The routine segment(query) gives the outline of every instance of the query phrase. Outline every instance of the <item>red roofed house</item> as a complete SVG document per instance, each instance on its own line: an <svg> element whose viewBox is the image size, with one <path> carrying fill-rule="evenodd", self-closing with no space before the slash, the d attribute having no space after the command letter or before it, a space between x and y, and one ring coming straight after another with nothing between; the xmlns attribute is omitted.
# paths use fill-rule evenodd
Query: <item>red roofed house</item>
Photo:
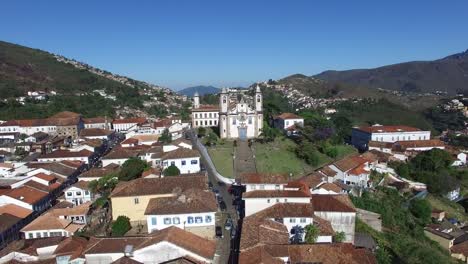
<svg viewBox="0 0 468 264"><path fill-rule="evenodd" d="M138 126L147 122L146 118L129 118L127 119L116 119L112 122L113 130L117 132L127 132L129 131L138 129Z"/></svg>
<svg viewBox="0 0 468 264"><path fill-rule="evenodd" d="M431 136L431 131L424 131L417 128L406 126L385 126L376 124L376 125L364 127L357 127L352 129L352 145L359 149L364 150L368 148L369 141L389 142L391 143L399 141L429 140Z"/></svg>
<svg viewBox="0 0 468 264"><path fill-rule="evenodd" d="M334 163L328 166L328 168L337 173L331 178L329 176L329 183L332 178L334 182L335 181L340 181L346 184L351 185L355 185L363 187L370 187L371 183L370 179L370 175L371 171L377 163L377 161L360 155L354 155L345 158Z"/></svg>
<svg viewBox="0 0 468 264"><path fill-rule="evenodd" d="M42 155L38 159L39 162L43 162L64 161L80 161L89 164L90 160L94 153L88 150L84 149L83 149L79 151L61 150L57 150L47 154Z"/></svg>
<svg viewBox="0 0 468 264"><path fill-rule="evenodd" d="M34 211L41 212L46 209L49 205L50 200L49 199L49 194L47 191L43 191L29 186L23 186L10 190L4 193L0 196L0 205L10 204L14 204L21 207Z"/></svg>
<svg viewBox="0 0 468 264"><path fill-rule="evenodd" d="M284 113L280 115L275 117L274 122L274 126L279 129L286 131L294 131L296 127L302 127L304 124L304 119L301 117L295 114L291 113Z"/></svg>

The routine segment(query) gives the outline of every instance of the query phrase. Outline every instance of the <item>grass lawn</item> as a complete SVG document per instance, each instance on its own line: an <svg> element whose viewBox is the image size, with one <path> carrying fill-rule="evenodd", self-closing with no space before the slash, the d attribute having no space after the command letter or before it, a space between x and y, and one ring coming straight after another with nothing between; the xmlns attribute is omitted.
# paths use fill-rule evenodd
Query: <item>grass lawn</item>
<svg viewBox="0 0 468 264"><path fill-rule="evenodd" d="M338 160L342 159L347 156L353 154L357 153L357 151L353 146L349 145L338 145L334 147L336 147L338 151L338 156L337 154L336 160Z"/></svg>
<svg viewBox="0 0 468 264"><path fill-rule="evenodd" d="M430 194L426 197L426 198L433 208L440 209L438 210L443 210L448 214L447 218L453 217L457 218L457 219L462 221L466 221L468 220L468 216L465 214L464 209L461 205L455 202L453 202L445 198L443 198Z"/></svg>
<svg viewBox="0 0 468 264"><path fill-rule="evenodd" d="M207 149L214 164L218 172L222 175L226 177L233 178L234 176L233 169L233 165L232 154L234 150L232 142L227 142L222 145L218 145L214 147L208 147Z"/></svg>
<svg viewBox="0 0 468 264"><path fill-rule="evenodd" d="M280 137L273 142L262 144L258 143L254 143L254 148L256 160L257 171L267 173L292 173L296 177L301 176L313 171L313 168L297 157L293 150L296 145L294 142L286 138ZM324 164L330 160L328 157L324 156L323 160Z"/></svg>

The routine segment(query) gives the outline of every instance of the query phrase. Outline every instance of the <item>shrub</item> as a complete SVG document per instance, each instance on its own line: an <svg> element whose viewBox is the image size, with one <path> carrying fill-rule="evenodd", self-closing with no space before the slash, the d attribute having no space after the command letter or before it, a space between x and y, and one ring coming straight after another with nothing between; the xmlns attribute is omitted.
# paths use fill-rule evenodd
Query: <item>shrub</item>
<svg viewBox="0 0 468 264"><path fill-rule="evenodd" d="M127 181L135 179L141 176L143 171L149 167L147 163L144 161L138 158L133 157L124 162L118 176L119 180L123 181Z"/></svg>
<svg viewBox="0 0 468 264"><path fill-rule="evenodd" d="M343 232L337 232L335 236L334 237L334 241L338 243L340 243L344 241L346 237L345 233Z"/></svg>
<svg viewBox="0 0 468 264"><path fill-rule="evenodd" d="M305 242L309 244L312 244L316 242L319 234L319 229L315 226L311 224L310 224L305 227Z"/></svg>
<svg viewBox="0 0 468 264"><path fill-rule="evenodd" d="M126 234L131 228L130 219L126 216L118 216L116 220L112 223L111 232L112 232L112 236L122 236Z"/></svg>
<svg viewBox="0 0 468 264"><path fill-rule="evenodd" d="M173 165L172 165L168 167L163 171L163 175L166 176L175 176L180 175L180 171L177 166Z"/></svg>

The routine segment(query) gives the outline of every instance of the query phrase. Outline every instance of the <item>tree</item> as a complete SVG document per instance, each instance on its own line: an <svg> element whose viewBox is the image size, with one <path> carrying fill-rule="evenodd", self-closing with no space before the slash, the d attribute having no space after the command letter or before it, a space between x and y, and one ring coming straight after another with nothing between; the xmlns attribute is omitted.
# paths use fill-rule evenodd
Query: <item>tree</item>
<svg viewBox="0 0 468 264"><path fill-rule="evenodd" d="M166 168L163 172L163 175L166 176L175 176L180 175L180 171L178 167L174 165L170 165L170 166Z"/></svg>
<svg viewBox="0 0 468 264"><path fill-rule="evenodd" d="M376 253L377 263L382 264L391 264L392 262L392 258L388 251L383 247L382 246L378 246Z"/></svg>
<svg viewBox="0 0 468 264"><path fill-rule="evenodd" d="M319 165L320 157L319 158L319 153L313 144L307 141L303 141L305 142L300 143L296 149L296 155L300 158L304 159L307 163L313 166L315 166Z"/></svg>
<svg viewBox="0 0 468 264"><path fill-rule="evenodd" d="M130 219L126 216L118 216L116 220L112 223L111 232L112 236L122 236L126 234L131 228Z"/></svg>
<svg viewBox="0 0 468 264"><path fill-rule="evenodd" d="M419 219L425 224L430 222L431 214L432 209L430 204L427 200L423 199L415 199L411 201L410 208L411 213L417 218Z"/></svg>
<svg viewBox="0 0 468 264"><path fill-rule="evenodd" d="M309 244L313 244L316 243L318 236L320 231L319 231L318 227L311 224L310 224L305 227L305 242Z"/></svg>
<svg viewBox="0 0 468 264"><path fill-rule="evenodd" d="M334 237L334 241L338 243L340 243L344 241L346 237L345 233L343 232L337 232Z"/></svg>
<svg viewBox="0 0 468 264"><path fill-rule="evenodd" d="M206 134L206 128L202 127L199 127L197 130L199 138L200 137L204 137Z"/></svg>
<svg viewBox="0 0 468 264"><path fill-rule="evenodd" d="M164 143L170 143L172 142L172 138L171 134L170 134L168 129L165 129L159 138L158 141Z"/></svg>
<svg viewBox="0 0 468 264"><path fill-rule="evenodd" d="M144 161L139 158L135 157L133 157L124 162L122 166L118 176L119 180L123 181L127 181L135 179L141 176L143 171L149 168L148 164Z"/></svg>
<svg viewBox="0 0 468 264"><path fill-rule="evenodd" d="M105 195L111 192L118 182L118 174L114 173L110 173L102 177L97 180L90 181L88 185L92 193L100 193L104 195Z"/></svg>
<svg viewBox="0 0 468 264"><path fill-rule="evenodd" d="M303 242L303 238L305 230L304 229L304 228L298 225L297 225L292 228L292 232L293 236L290 240L292 244L299 244Z"/></svg>
<svg viewBox="0 0 468 264"><path fill-rule="evenodd" d="M218 140L218 138L215 133L211 132L206 136L208 137L205 137L205 145L209 146L216 145L216 143Z"/></svg>

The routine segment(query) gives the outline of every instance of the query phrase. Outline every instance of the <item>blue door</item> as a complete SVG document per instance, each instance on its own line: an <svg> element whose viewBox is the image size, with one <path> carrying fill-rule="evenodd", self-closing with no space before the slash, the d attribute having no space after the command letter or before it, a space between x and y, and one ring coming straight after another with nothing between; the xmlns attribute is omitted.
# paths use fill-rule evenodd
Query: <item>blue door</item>
<svg viewBox="0 0 468 264"><path fill-rule="evenodd" d="M245 127L240 127L239 130L239 136L240 140L241 140L245 141L247 138L247 128Z"/></svg>

